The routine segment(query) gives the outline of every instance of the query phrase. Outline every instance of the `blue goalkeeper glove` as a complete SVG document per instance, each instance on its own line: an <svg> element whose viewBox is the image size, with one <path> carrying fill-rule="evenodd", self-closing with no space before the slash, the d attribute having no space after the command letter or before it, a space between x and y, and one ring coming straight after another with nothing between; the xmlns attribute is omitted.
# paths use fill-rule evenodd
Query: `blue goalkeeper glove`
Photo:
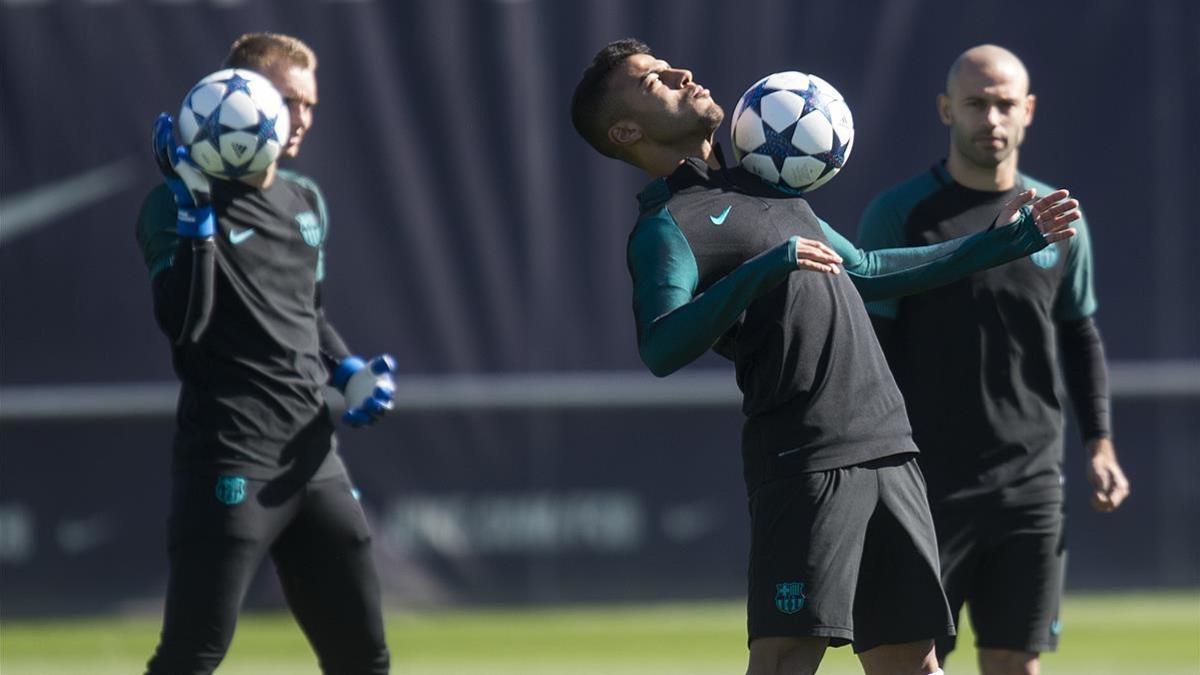
<svg viewBox="0 0 1200 675"><path fill-rule="evenodd" d="M174 195L177 207L177 229L179 236L192 239L211 237L215 234L216 226L211 203L211 187L208 179L191 158L188 148L176 144L173 133L173 120L169 114L161 113L155 122L153 134L153 148L156 161L168 187Z"/></svg>
<svg viewBox="0 0 1200 675"><path fill-rule="evenodd" d="M395 386L392 374L395 368L395 361L390 355L384 354L376 357L367 362L356 356L348 356L339 363L332 377L332 385L344 394L347 409L342 418L344 423L352 427L371 426L392 409Z"/></svg>

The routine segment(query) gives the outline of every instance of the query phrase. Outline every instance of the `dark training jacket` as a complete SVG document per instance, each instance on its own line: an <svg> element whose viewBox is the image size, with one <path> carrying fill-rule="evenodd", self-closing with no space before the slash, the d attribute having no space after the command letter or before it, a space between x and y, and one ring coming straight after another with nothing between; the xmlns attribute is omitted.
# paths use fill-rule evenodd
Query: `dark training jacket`
<svg viewBox="0 0 1200 675"><path fill-rule="evenodd" d="M169 190L161 185L147 196L138 219L137 236L153 284L156 319L172 342L173 365L181 381L174 452L175 470L233 473L266 480L289 470L317 478L340 470L340 461L333 449L333 426L322 394L332 368L350 352L324 316L319 295L328 225L324 201L314 182L283 170L267 189L258 189L235 181L214 181L212 197L217 226L213 286L213 309L209 324L196 344L176 344L188 298L192 248L175 233L176 206Z"/></svg>
<svg viewBox="0 0 1200 675"><path fill-rule="evenodd" d="M671 176L653 181L639 196L641 215L629 239L628 252L640 354L651 371L662 377L694 360L710 348L734 363L746 417L742 437L745 480L749 490L773 478L858 464L889 455L916 452L902 399L878 344L862 301L913 293L951 282L969 272L1027 255L1047 245L1027 212L1018 222L936 246L863 253L816 216L804 199L781 194L742 169L713 169L695 157L684 162ZM827 242L844 260L844 275L797 270L795 240L799 237Z"/></svg>

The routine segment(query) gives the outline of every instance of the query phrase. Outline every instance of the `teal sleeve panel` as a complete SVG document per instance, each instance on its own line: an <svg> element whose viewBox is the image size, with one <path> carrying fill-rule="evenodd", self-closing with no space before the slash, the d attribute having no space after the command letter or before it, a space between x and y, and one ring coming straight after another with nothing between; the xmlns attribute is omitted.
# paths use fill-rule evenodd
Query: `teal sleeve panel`
<svg viewBox="0 0 1200 675"><path fill-rule="evenodd" d="M1094 290L1092 252L1089 229L1083 216L1072 225L1077 231L1076 236L1067 241L1068 249L1063 278L1056 297L1053 312L1054 319L1058 321L1073 321L1091 316L1096 312L1098 305Z"/></svg>
<svg viewBox="0 0 1200 675"><path fill-rule="evenodd" d="M860 220L857 244L866 250L892 249L904 246L906 239L904 229L904 216L890 200L881 195L873 200L868 206ZM865 303L868 311L871 315L892 319L898 315L899 304L897 298L889 298Z"/></svg>
<svg viewBox="0 0 1200 675"><path fill-rule="evenodd" d="M822 228L832 247L844 260L843 265L865 302L919 293L953 282L974 272L1018 259L1046 247L1046 242L1028 209L1023 209L1017 222L989 229L983 232L926 246L865 251L856 247L822 221Z"/></svg>
<svg viewBox="0 0 1200 675"><path fill-rule="evenodd" d="M666 376L701 356L729 329L753 300L785 279L796 268L795 237L745 262L707 288L702 294L694 295L699 282L699 271L690 246L666 207L642 218L630 240L628 255L630 270L634 280L634 307L640 356L651 372L660 377Z"/></svg>
<svg viewBox="0 0 1200 675"><path fill-rule="evenodd" d="M136 237L151 279L172 266L179 243L179 237L176 229L177 211L176 203L169 189L164 185L159 185L148 194L143 203L137 220Z"/></svg>

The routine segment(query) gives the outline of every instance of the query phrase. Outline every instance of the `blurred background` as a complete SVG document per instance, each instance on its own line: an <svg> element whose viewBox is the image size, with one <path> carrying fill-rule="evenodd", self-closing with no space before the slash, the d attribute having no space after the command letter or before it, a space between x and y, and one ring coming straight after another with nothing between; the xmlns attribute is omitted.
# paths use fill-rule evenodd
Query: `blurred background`
<svg viewBox="0 0 1200 675"><path fill-rule="evenodd" d="M595 51L614 38L637 36L674 65L688 67L729 113L745 87L769 72L795 69L819 74L841 90L855 115L856 142L846 171L809 198L816 212L850 238L871 196L943 158L948 139L933 107L950 61L968 46L994 41L1024 59L1040 104L1020 159L1023 172L1069 188L1083 201L1095 249L1100 324L1110 360L1117 448L1134 490L1126 507L1103 517L1087 508L1082 452L1072 427L1066 457L1071 590L1200 587L1200 274L1195 265L1200 238L1192 202L1200 183L1200 6L1188 0L1037 2L702 0L328 0L0 0L0 612L9 619L160 611L166 571L164 533L175 386L167 345L152 320L148 278L133 236L140 200L160 180L149 153L150 126L159 111L175 112L193 82L219 67L229 44L243 32L267 30L297 34L318 52L320 106L295 169L314 178L326 192L332 225L324 295L331 319L357 352L395 354L401 371L398 412L375 430L341 433L342 449L373 523L388 603L392 608L739 599L744 592L747 522L739 455L740 403L730 366L711 355L661 382L644 373L636 354L625 249L645 175L596 154L574 134L567 111L572 90ZM283 607L273 575L265 573L250 594L251 608Z"/></svg>

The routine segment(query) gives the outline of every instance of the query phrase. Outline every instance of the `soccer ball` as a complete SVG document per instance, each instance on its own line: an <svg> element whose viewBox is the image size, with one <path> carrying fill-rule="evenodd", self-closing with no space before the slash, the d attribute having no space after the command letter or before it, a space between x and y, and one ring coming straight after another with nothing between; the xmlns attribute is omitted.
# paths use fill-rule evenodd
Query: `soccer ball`
<svg viewBox="0 0 1200 675"><path fill-rule="evenodd" d="M742 95L733 114L731 132L735 157L742 167L784 192L794 194L813 191L831 180L844 166L850 154L854 136L852 115L841 94L827 82L819 77L794 71L774 73L759 80Z"/></svg>
<svg viewBox="0 0 1200 675"><path fill-rule="evenodd" d="M178 129L180 143L190 148L191 157L206 174L219 179L233 179L262 172L280 156L290 128L288 109L281 96L269 80L256 72L244 69L225 69L207 76L199 81L184 98L179 116Z"/></svg>

